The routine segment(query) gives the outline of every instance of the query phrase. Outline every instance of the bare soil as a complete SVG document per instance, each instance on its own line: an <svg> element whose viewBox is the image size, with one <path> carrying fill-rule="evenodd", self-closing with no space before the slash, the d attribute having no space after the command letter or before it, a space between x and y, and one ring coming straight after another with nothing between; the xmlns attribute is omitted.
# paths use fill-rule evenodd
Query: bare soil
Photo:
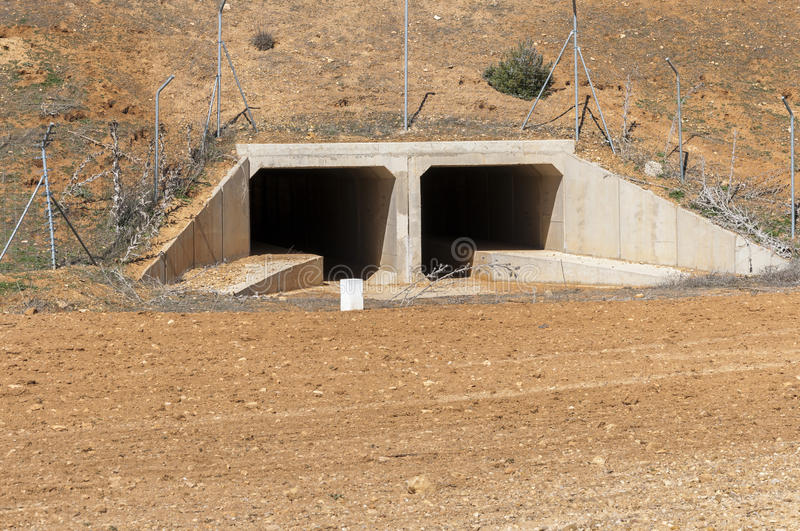
<svg viewBox="0 0 800 531"><path fill-rule="evenodd" d="M797 423L800 400L800 352L797 337L798 293L707 297L673 300L405 308L349 313L71 313L0 316L0 457L0 525L5 528L314 528L318 527L465 528L793 528L800 517L800 441Z"/></svg>

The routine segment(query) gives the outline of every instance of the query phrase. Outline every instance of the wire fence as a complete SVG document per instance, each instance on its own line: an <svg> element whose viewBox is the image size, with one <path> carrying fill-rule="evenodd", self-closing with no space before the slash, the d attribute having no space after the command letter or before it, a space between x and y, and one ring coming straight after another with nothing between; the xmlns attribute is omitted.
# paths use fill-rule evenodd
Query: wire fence
<svg viewBox="0 0 800 531"><path fill-rule="evenodd" d="M44 237L49 231L44 187L41 187L18 231L6 255L0 265L0 273L15 271L30 271L50 267L50 245L48 239ZM4 246L13 232L21 216L35 186L36 182L29 186L30 181L18 182L6 182L2 184L2 201L0 201L0 245ZM61 235L64 228L62 218L54 216L54 228L56 232L57 264L75 263L80 260L80 247L74 249L70 242L64 240Z"/></svg>

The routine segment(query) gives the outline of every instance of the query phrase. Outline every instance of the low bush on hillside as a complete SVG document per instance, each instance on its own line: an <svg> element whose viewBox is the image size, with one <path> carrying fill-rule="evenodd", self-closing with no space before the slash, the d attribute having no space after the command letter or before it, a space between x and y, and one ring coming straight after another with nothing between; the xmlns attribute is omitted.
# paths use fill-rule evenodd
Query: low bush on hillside
<svg viewBox="0 0 800 531"><path fill-rule="evenodd" d="M545 64L543 56L536 50L532 39L526 39L518 44L516 48L508 51L499 63L491 65L484 71L483 76L491 86L500 92L522 99L531 100L536 97L544 85L553 64ZM549 95L552 78L543 94L543 97Z"/></svg>
<svg viewBox="0 0 800 531"><path fill-rule="evenodd" d="M275 42L274 38L269 32L262 28L255 33L251 39L251 43L254 47L260 51L266 51L274 48Z"/></svg>

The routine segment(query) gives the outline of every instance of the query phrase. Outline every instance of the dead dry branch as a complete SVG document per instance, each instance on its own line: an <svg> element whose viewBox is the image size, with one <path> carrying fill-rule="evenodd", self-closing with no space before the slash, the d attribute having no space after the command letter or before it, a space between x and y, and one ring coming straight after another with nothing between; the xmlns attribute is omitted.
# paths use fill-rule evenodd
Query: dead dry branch
<svg viewBox="0 0 800 531"><path fill-rule="evenodd" d="M110 122L106 139L99 140L71 130L71 133L91 145L102 148L88 155L75 171L63 194L80 200L86 185L107 180L109 225L113 235L106 254L118 257L124 263L138 257L148 241L155 235L176 203L175 199L186 195L187 191L203 171L207 157L201 150L191 145L191 126L187 130L187 152L185 160L171 161L165 157L157 202L154 196L153 177L154 168L150 162L154 148L154 142L149 143L147 156L143 164L139 158L124 152L120 147L119 128L117 122ZM89 168L93 172L89 177L81 178ZM158 142L163 142L163 134L159 134ZM139 178L132 176L139 171Z"/></svg>
<svg viewBox="0 0 800 531"><path fill-rule="evenodd" d="M57 96L51 96L43 99L40 105L40 112L43 117L51 118L66 114L68 112L79 108L79 104L74 99Z"/></svg>
<svg viewBox="0 0 800 531"><path fill-rule="evenodd" d="M736 198L745 187L741 184L723 185L719 183L710 185L703 182L701 190L697 197L691 203L707 217L711 218L723 227L755 238L757 242L771 249L777 254L784 257L792 256L792 247L780 239L766 232L758 222L753 214L736 202Z"/></svg>

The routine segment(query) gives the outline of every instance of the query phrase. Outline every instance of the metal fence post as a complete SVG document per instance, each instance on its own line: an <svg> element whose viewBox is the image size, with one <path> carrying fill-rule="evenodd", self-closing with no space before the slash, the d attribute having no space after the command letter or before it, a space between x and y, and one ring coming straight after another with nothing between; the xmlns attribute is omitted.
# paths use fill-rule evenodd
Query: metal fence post
<svg viewBox="0 0 800 531"><path fill-rule="evenodd" d="M155 150L154 183L154 203L158 203L158 187L160 170L159 151L160 130L159 115L160 110L159 106L160 94L163 89L174 79L175 75L170 75L168 79L164 82L156 92L155 103Z"/></svg>
<svg viewBox="0 0 800 531"><path fill-rule="evenodd" d="M796 218L795 191L795 116L785 96L782 99L785 106L790 115L790 154L791 159L790 166L791 212L791 238L795 240Z"/></svg>
<svg viewBox="0 0 800 531"><path fill-rule="evenodd" d="M680 167L681 183L685 183L685 175L684 156L682 144L682 105L680 83L680 76L678 71L669 58L666 58L666 61L674 72L676 76L677 96L677 115L679 138L679 163Z"/></svg>
<svg viewBox="0 0 800 531"><path fill-rule="evenodd" d="M217 137L219 137L221 133L221 93L222 49L222 12L227 0L222 0L218 9L218 37L217 46L218 50L217 61L217 76L216 80L217 86Z"/></svg>
<svg viewBox="0 0 800 531"><path fill-rule="evenodd" d="M574 65L574 80L575 112L575 141L577 145L579 138L579 95L578 62L578 53L579 48L578 39L578 24L576 0L573 0L573 31Z"/></svg>
<svg viewBox="0 0 800 531"><path fill-rule="evenodd" d="M404 131L408 130L408 95L409 79L408 81L409 73L408 67L409 57L409 13L408 0L405 0L405 21L404 44Z"/></svg>
<svg viewBox="0 0 800 531"><path fill-rule="evenodd" d="M50 136L55 123L50 123L41 144L41 148L43 167L43 174L45 186L47 212L48 218L52 268L56 270L55 244L54 239L54 230L52 214L51 196L46 156L46 148L50 140Z"/></svg>

